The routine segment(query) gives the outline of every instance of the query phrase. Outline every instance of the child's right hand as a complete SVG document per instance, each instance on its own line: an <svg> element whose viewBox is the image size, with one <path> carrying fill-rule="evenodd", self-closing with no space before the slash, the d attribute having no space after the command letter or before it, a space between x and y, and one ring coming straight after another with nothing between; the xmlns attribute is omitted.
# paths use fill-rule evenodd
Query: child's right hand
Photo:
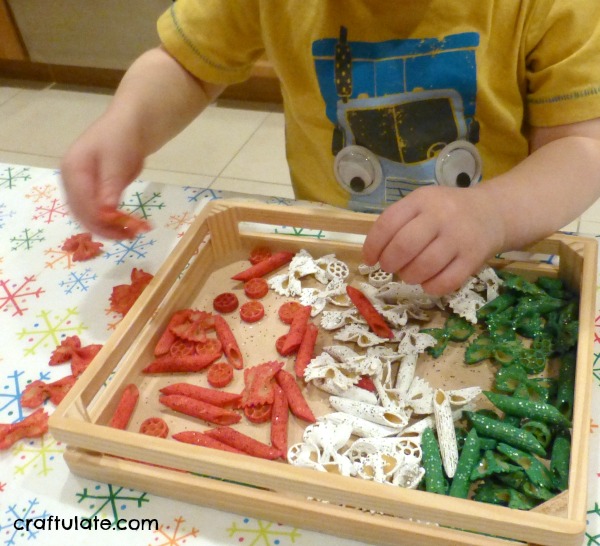
<svg viewBox="0 0 600 546"><path fill-rule="evenodd" d="M116 239L124 238L121 229L103 219L102 210L114 209L118 206L122 192L139 174L143 166L144 154L134 132L105 114L75 141L63 158L61 165L62 177L67 196L67 201L72 213L87 229L100 236Z"/></svg>

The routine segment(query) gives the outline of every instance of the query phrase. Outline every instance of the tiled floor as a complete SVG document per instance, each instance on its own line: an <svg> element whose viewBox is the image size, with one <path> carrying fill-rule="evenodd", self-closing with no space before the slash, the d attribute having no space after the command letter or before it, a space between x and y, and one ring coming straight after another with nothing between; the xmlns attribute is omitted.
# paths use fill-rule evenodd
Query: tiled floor
<svg viewBox="0 0 600 546"><path fill-rule="evenodd" d="M293 197L284 151L284 121L280 105L246 104L221 101L210 107L182 133L148 159L140 178L156 182L200 186L280 197ZM110 94L105 90L73 88L0 79L0 162L21 164L57 169L62 155L71 142L103 111L110 99ZM566 230L586 234L600 234L600 200L576 221L565 227Z"/></svg>
<svg viewBox="0 0 600 546"><path fill-rule="evenodd" d="M179 135L148 159L140 178L153 182L203 186L217 189L292 198L293 194L285 158L283 113L280 105L248 104L221 101L210 107ZM73 88L59 86L0 80L0 162L22 164L57 169L61 157L72 141L94 120L101 114L110 100L111 94L105 90Z"/></svg>

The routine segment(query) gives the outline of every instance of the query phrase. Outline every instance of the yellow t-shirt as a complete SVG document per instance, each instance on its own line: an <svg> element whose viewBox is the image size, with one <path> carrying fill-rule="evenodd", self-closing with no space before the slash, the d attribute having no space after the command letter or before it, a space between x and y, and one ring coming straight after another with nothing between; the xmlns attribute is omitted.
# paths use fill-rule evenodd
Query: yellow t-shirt
<svg viewBox="0 0 600 546"><path fill-rule="evenodd" d="M526 126L556 126L600 117L600 1L591 0L376 0L179 0L158 19L158 31L164 47L196 77L214 83L232 84L248 78L254 62L265 53L281 81L286 123L286 152L296 197L355 209L377 211L422 184L469 185L505 172L528 155Z"/></svg>

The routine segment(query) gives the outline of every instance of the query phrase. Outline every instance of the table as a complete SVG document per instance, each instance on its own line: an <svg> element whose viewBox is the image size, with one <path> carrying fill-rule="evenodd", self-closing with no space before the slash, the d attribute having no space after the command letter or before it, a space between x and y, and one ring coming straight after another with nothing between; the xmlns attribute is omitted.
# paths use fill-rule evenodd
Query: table
<svg viewBox="0 0 600 546"><path fill-rule="evenodd" d="M61 247L66 238L84 230L70 215L62 193L59 171L0 163L0 308L2 320L0 331L0 423L15 423L33 411L21 406L20 395L28 383L35 380L55 381L69 374L68 366L48 366L49 355L63 338L77 334L84 344L104 344L121 317L109 311L109 298L113 285L129 283L132 267L154 273L203 206L211 200L232 197L291 205L290 200L242 195L189 186L171 186L136 180L125 193L121 208L147 218L155 228L132 241L103 241L102 255L90 261L76 262ZM275 546L299 545L350 546L357 542L179 502L112 484L99 483L72 475L61 457L65 447L48 433L41 438L19 441L12 448L0 452L0 542L8 546L62 544L65 538L82 545L103 545L114 540L132 546L180 546L233 544ZM595 361L600 354L600 315L596 320L596 333L589 472L588 528L583 544L600 544L600 436L598 429L600 410L600 368ZM82 529L84 518L125 525L125 530ZM50 413L54 406L48 401L44 408ZM32 519L28 528L20 521ZM54 518L62 520L58 528Z"/></svg>

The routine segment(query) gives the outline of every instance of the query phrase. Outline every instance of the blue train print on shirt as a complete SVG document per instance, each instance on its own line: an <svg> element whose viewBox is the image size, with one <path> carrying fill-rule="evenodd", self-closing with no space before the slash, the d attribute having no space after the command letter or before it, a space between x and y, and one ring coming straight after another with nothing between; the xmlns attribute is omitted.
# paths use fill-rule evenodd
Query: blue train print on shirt
<svg viewBox="0 0 600 546"><path fill-rule="evenodd" d="M472 32L452 35L442 39L408 39L379 42L350 42L346 27L341 27L339 38L318 40L313 43L313 54L317 78L325 104L327 117L333 124L332 147L336 180L350 195L349 208L378 212L419 186L436 184L469 187L481 179L481 158L475 145L479 139L479 126L475 116L477 84L475 50L479 43L479 34Z"/></svg>

